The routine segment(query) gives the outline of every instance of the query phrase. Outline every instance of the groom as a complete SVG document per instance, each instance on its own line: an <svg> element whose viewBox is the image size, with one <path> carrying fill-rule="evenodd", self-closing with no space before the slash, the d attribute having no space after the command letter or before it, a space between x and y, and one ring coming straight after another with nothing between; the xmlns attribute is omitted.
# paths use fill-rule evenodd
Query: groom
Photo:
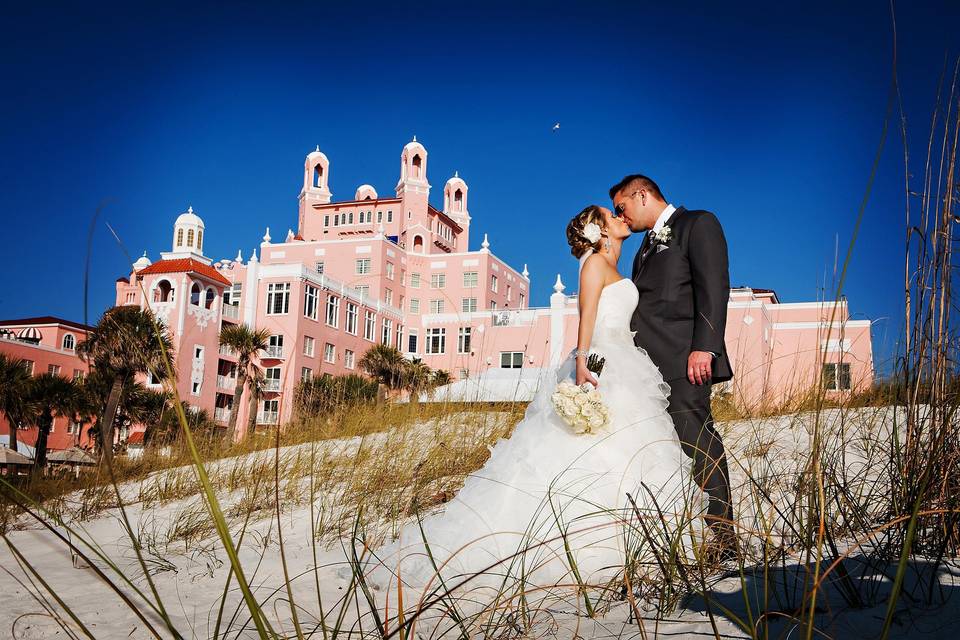
<svg viewBox="0 0 960 640"><path fill-rule="evenodd" d="M715 429L710 404L711 384L731 380L732 372L725 348L724 337L729 289L727 246L721 226L714 214L701 210L693 211L668 204L656 183L645 175L628 175L609 190L616 216L621 217L633 232L648 231L633 264L632 278L641 294L631 323L637 346L645 349L671 388L668 407L684 451L693 459L695 478L709 495L708 522L715 533L721 558L729 558L735 548L729 478L722 440Z"/></svg>

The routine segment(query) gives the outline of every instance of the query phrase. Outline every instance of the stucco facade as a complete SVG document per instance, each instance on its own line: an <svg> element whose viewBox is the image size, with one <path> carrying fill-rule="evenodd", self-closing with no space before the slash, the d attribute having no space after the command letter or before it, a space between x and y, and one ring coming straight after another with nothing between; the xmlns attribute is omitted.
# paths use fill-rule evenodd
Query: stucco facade
<svg viewBox="0 0 960 640"><path fill-rule="evenodd" d="M10 358L23 360L32 376L51 373L70 379L83 378L89 370L87 362L76 354L76 347L86 336L90 328L82 324L49 316L14 320L0 321L0 352ZM91 444L86 432L81 433L80 425L65 417L56 417L48 441L48 449L53 450L67 449L76 446L86 447ZM18 441L33 447L37 441L38 429L32 425L22 425L17 434ZM5 416L0 415L0 434L9 435L10 424Z"/></svg>

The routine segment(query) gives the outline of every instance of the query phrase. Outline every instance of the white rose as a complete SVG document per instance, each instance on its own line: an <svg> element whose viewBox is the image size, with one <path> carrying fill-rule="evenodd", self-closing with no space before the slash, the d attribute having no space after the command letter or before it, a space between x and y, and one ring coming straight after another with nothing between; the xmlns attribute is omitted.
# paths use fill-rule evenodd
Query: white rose
<svg viewBox="0 0 960 640"><path fill-rule="evenodd" d="M601 238L601 228L595 223L588 223L583 228L581 235L592 243L596 243Z"/></svg>

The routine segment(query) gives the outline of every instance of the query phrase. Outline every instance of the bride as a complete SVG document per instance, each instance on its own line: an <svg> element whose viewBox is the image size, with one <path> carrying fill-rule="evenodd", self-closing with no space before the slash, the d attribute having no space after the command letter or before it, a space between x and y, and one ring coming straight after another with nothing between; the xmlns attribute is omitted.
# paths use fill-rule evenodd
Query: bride
<svg viewBox="0 0 960 640"><path fill-rule="evenodd" d="M701 517L705 509L704 495L691 480L691 460L683 453L667 409L669 388L644 350L636 348L628 326L639 297L632 280L621 277L616 268L623 242L631 230L604 207L588 206L570 221L566 233L572 252L580 261L579 306L580 319L577 349L557 371L543 380L533 401L509 438L498 441L484 467L467 477L462 489L444 510L403 526L397 539L362 562L367 582L378 590L396 591L397 581L427 593L468 593L471 601L509 598L513 593L536 594L592 590L612 594L646 575L657 575L666 560L674 562L690 559L695 541L702 533ZM550 400L558 379L596 386L610 415L610 426L598 433L577 436L555 411ZM587 370L586 355L597 353L606 360L599 377Z"/></svg>

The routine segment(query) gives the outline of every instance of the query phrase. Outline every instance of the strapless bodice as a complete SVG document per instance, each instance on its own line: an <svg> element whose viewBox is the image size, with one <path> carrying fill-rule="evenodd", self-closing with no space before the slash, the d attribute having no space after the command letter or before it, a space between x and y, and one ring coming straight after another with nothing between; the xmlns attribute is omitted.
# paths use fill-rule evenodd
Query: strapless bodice
<svg viewBox="0 0 960 640"><path fill-rule="evenodd" d="M616 282L606 286L601 292L598 304L597 315L592 342L593 346L610 345L627 341L632 344L632 333L630 329L631 318L638 303L639 297L638 291L632 280L624 278Z"/></svg>

